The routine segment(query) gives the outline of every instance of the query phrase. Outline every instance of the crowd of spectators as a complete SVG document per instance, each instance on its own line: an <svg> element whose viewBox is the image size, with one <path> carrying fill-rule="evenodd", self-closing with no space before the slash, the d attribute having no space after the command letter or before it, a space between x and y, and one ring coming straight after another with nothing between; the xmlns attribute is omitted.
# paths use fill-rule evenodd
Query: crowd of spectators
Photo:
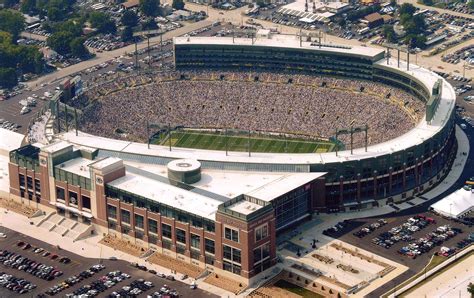
<svg viewBox="0 0 474 298"><path fill-rule="evenodd" d="M170 71L165 73L119 77L91 88L84 94L90 103L84 112L81 129L86 132L110 138L123 138L134 141L147 141L147 122L195 128L227 128L301 135L310 137L327 139L335 136L336 129L347 129L368 126L368 144L376 144L399 136L413 128L421 119L424 113L424 103L413 96L399 89L373 82L296 74L282 74L259 72ZM354 134L354 147L364 146L365 133ZM350 137L347 135L338 137L348 148Z"/></svg>

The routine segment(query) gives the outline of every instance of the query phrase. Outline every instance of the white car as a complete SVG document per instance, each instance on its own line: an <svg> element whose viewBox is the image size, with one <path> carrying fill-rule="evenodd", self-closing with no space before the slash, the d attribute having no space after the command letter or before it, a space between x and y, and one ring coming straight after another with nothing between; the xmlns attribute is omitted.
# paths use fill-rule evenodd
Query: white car
<svg viewBox="0 0 474 298"><path fill-rule="evenodd" d="M7 235L4 233L0 233L0 238L7 238Z"/></svg>

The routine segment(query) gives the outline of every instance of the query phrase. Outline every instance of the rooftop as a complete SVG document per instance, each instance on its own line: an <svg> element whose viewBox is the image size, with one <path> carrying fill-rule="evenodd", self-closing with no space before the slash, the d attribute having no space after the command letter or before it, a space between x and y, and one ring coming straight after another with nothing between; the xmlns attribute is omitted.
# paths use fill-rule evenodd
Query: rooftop
<svg viewBox="0 0 474 298"><path fill-rule="evenodd" d="M248 38L216 37L174 37L174 45L192 44L201 45L211 44L209 45L227 45L258 46L268 46L280 48L299 48L307 50L312 50L318 52L337 53L350 54L359 56L363 56L369 59L372 59L385 52L381 49L372 47L350 46L345 45L329 44L318 46L312 46L310 42L303 41L300 46L300 38L294 35L276 34L271 34L267 37L263 37L254 39Z"/></svg>
<svg viewBox="0 0 474 298"><path fill-rule="evenodd" d="M228 207L228 209L245 215L248 215L255 211L265 207L260 205L249 201L243 200L242 200Z"/></svg>
<svg viewBox="0 0 474 298"><path fill-rule="evenodd" d="M2 128L0 128L0 151L3 150L8 152L16 149L20 147L24 138L24 135Z"/></svg>
<svg viewBox="0 0 474 298"><path fill-rule="evenodd" d="M63 170L80 176L85 177L91 179L90 174L89 165L95 161L80 157L77 158L71 159L67 161L57 165L55 167Z"/></svg>

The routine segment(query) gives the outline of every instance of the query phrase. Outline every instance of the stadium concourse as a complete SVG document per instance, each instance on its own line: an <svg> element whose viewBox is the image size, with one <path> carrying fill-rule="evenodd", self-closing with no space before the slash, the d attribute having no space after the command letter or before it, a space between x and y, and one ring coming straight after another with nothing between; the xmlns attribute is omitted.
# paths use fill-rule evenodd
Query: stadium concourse
<svg viewBox="0 0 474 298"><path fill-rule="evenodd" d="M375 144L395 138L410 130L421 120L425 110L423 103L404 91L377 83L298 74L278 74L261 72L197 71L174 72L125 77L118 80L104 83L88 90L85 95L86 99L80 101L81 105L92 103L85 108L81 130L85 132L106 137L146 142L148 137L147 122L195 128L225 128L296 135L310 139L327 139L334 137L336 128L360 127L368 125L368 144ZM365 142L365 134L354 134L354 148L363 147ZM339 137L348 149L350 145L349 135ZM204 149L216 149L203 147L197 143L192 147ZM81 107L73 100L70 105Z"/></svg>

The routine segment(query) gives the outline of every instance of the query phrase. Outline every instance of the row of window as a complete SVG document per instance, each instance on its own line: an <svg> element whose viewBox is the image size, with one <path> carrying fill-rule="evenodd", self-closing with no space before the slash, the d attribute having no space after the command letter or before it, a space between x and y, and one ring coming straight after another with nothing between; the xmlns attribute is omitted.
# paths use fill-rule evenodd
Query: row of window
<svg viewBox="0 0 474 298"><path fill-rule="evenodd" d="M120 210L121 222L125 225L121 228L123 233L128 234L131 230L129 226L131 225L131 215L129 211L122 209ZM117 209L115 206L107 205L107 213L109 221L109 228L116 229ZM149 241L151 237L157 239L159 234L158 223L156 220L148 219L148 225ZM139 233L143 233L144 227L144 218L142 215L134 214L134 218L135 234ZM161 225L161 236L170 240L163 239L163 242L169 242L172 238L172 226L167 224L163 223ZM187 238L186 231L175 227L176 241L182 244L187 244ZM192 248L200 250L201 242L201 236L191 233L190 234L190 244ZM205 252L213 254L215 253L215 241L204 237L204 242ZM156 244L156 241L150 241L152 243Z"/></svg>
<svg viewBox="0 0 474 298"><path fill-rule="evenodd" d="M75 207L77 208L80 202L79 201L78 193L71 191L68 192L69 196L69 206ZM57 201L58 201L65 204L66 194L66 190L60 187L56 187L56 197ZM91 201L90 197L83 195L81 195L80 199L82 208L85 209L91 209Z"/></svg>

